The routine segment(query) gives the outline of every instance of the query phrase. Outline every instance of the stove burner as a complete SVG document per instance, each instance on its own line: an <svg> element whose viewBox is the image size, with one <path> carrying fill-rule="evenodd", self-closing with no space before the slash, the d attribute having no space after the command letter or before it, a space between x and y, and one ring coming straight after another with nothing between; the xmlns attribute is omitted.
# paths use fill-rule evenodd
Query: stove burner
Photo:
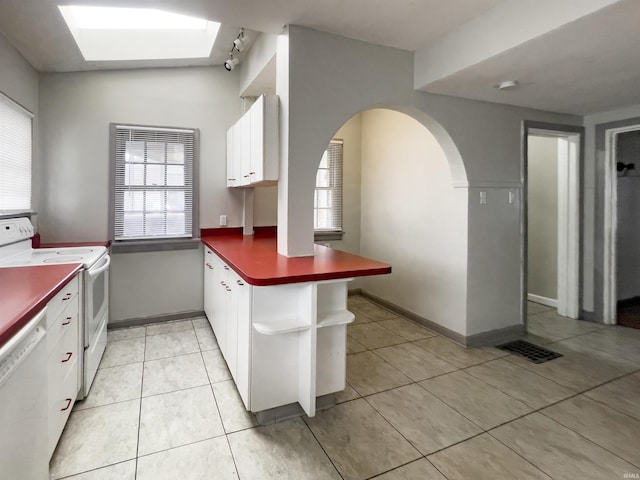
<svg viewBox="0 0 640 480"><path fill-rule="evenodd" d="M55 253L58 255L67 255L72 254L81 255L91 253L95 250L94 249L88 248L83 249L79 248L73 248L73 250L60 250Z"/></svg>
<svg viewBox="0 0 640 480"><path fill-rule="evenodd" d="M56 257L43 260L43 263L81 263L83 259L83 257L79 256L66 256L62 257Z"/></svg>

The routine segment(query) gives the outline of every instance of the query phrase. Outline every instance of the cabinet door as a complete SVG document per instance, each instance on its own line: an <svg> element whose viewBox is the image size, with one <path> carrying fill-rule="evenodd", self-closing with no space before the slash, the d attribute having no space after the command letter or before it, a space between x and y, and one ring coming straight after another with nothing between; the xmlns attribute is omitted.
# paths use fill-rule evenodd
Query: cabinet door
<svg viewBox="0 0 640 480"><path fill-rule="evenodd" d="M226 307L226 312L225 319L226 325L225 329L226 341L226 350L224 353L225 360L234 380L236 380L237 374L237 351L238 331L237 326L238 296L238 289L235 283L235 274L231 271L227 269ZM225 268L229 269L229 267L225 265Z"/></svg>
<svg viewBox="0 0 640 480"><path fill-rule="evenodd" d="M210 323L212 322L214 309L213 308L213 298L214 294L213 290L215 286L214 283L214 262L215 262L213 253L205 246L204 253L204 271L203 275L204 291L204 307L205 313Z"/></svg>
<svg viewBox="0 0 640 480"><path fill-rule="evenodd" d="M239 127L239 136L240 138L239 143L241 180L241 185L249 185L251 182L251 125L251 118L249 113L245 113L238 123Z"/></svg>
<svg viewBox="0 0 640 480"><path fill-rule="evenodd" d="M212 303L212 315L210 321L219 346L223 354L226 349L226 335L225 330L226 326L225 321L226 297L225 276L222 267L222 263L218 258L214 256L214 267L212 276L213 282L212 290L213 294Z"/></svg>
<svg viewBox="0 0 640 480"><path fill-rule="evenodd" d="M237 129L234 124L227 132L227 181L227 187L234 187L238 185L239 181L238 177L239 173L239 166L236 158L238 154L235 150L235 146L237 133Z"/></svg>
<svg viewBox="0 0 640 480"><path fill-rule="evenodd" d="M250 135L250 160L251 166L249 172L251 183L256 183L264 181L264 113L265 97L261 95L252 106L249 112L251 126Z"/></svg>
<svg viewBox="0 0 640 480"><path fill-rule="evenodd" d="M251 341L251 317L252 287L238 277L234 287L237 292L237 347L236 386L247 410L251 409L249 401L250 397L250 363L251 353L250 349Z"/></svg>

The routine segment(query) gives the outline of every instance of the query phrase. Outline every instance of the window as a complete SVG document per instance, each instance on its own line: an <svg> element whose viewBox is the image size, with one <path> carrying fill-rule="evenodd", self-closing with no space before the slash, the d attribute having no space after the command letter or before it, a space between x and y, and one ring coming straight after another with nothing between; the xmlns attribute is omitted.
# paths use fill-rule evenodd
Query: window
<svg viewBox="0 0 640 480"><path fill-rule="evenodd" d="M341 238L342 228L342 176L343 142L339 140L332 140L322 158L317 172L314 205L314 226L316 233L316 239L320 236L328 240Z"/></svg>
<svg viewBox="0 0 640 480"><path fill-rule="evenodd" d="M112 125L113 166L114 172L112 233L114 242L178 239L188 239L196 237L194 214L195 184L194 175L196 163L197 130L120 125Z"/></svg>
<svg viewBox="0 0 640 480"><path fill-rule="evenodd" d="M32 114L5 96L0 93L0 211L30 211L32 207L31 200L31 184L32 178L31 174L32 156Z"/></svg>

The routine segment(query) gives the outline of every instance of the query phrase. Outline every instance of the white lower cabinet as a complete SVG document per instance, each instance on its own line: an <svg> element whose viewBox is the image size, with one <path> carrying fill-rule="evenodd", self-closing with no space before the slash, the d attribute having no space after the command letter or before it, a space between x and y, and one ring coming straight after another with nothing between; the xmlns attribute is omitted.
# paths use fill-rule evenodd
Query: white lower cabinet
<svg viewBox="0 0 640 480"><path fill-rule="evenodd" d="M77 397L80 386L78 382L80 366L81 346L79 338L81 317L79 301L79 279L76 275L47 305L47 343L48 359L47 363L48 385L49 456L52 455Z"/></svg>
<svg viewBox="0 0 640 480"><path fill-rule="evenodd" d="M355 318L347 309L347 279L266 286L252 286L246 282L209 249L205 247L205 288L204 297L205 309L223 355L247 410L257 412L298 402L309 416L315 415L315 397L343 390L345 386L346 366L346 325Z"/></svg>

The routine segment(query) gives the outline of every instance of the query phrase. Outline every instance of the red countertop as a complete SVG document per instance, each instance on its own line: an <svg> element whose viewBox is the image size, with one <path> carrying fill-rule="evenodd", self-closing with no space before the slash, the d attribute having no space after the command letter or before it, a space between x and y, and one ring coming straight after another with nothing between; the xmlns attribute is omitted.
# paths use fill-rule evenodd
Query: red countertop
<svg viewBox="0 0 640 480"><path fill-rule="evenodd" d="M385 274L391 273L391 265L319 245L315 245L315 256L289 258L278 254L276 239L272 234L246 236L235 234L226 235L204 236L201 241L228 264L241 277L251 285L263 286L326 280Z"/></svg>
<svg viewBox="0 0 640 480"><path fill-rule="evenodd" d="M65 264L40 266L0 268L0 348L16 333L34 317L74 276L81 268L81 264Z"/></svg>

